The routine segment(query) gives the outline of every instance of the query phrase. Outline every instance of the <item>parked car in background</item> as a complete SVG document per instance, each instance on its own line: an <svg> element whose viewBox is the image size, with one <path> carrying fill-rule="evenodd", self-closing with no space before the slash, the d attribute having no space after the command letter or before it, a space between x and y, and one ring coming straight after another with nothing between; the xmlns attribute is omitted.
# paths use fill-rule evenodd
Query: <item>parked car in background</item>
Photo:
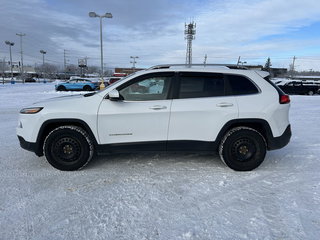
<svg viewBox="0 0 320 240"><path fill-rule="evenodd" d="M60 83L56 85L55 86L56 91L93 91L99 88L99 82L95 80L90 80L82 78L74 78L65 82Z"/></svg>
<svg viewBox="0 0 320 240"><path fill-rule="evenodd" d="M121 79L123 78L121 77L112 77L108 78L106 82L107 82L108 85L110 85L120 80Z"/></svg>
<svg viewBox="0 0 320 240"><path fill-rule="evenodd" d="M36 82L35 78L31 77L27 77L25 80L25 82Z"/></svg>
<svg viewBox="0 0 320 240"><path fill-rule="evenodd" d="M319 93L320 85L319 83L312 82L298 81L291 81L284 84L278 84L278 87L282 89L285 93L289 94L306 95L313 95L317 93Z"/></svg>

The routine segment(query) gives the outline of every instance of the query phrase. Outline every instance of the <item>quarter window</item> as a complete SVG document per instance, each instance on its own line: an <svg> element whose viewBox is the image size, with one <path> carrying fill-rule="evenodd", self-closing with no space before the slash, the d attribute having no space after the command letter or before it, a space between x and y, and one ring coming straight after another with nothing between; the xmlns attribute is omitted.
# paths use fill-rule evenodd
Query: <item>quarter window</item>
<svg viewBox="0 0 320 240"><path fill-rule="evenodd" d="M241 95L254 94L259 92L259 90L257 88L250 80L243 76L235 75L228 75L228 78L231 90L231 94L234 95Z"/></svg>

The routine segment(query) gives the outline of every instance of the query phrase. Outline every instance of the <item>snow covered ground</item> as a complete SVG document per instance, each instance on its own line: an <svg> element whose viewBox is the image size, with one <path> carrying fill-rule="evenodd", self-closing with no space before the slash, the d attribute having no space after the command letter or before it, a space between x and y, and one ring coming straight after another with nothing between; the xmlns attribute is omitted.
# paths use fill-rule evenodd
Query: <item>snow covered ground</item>
<svg viewBox="0 0 320 240"><path fill-rule="evenodd" d="M90 163L84 170L75 172L61 172L51 167L43 157L39 158L32 153L20 148L15 132L18 118L18 112L22 107L39 100L70 93L55 93L53 84L0 84L0 239L54 239L128 239L132 240L155 239L266 239L319 239L320 231L320 96L292 96L292 106L290 114L293 136L288 146L283 149L269 152L263 164L257 169L251 172L235 172L224 166L217 156L202 154L121 154L99 157Z"/></svg>

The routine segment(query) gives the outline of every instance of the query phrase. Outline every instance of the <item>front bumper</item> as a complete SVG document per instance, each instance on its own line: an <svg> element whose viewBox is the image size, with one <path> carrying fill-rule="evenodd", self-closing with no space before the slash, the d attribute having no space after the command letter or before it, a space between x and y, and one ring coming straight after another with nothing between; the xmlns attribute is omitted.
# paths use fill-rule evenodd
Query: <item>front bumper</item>
<svg viewBox="0 0 320 240"><path fill-rule="evenodd" d="M18 137L20 144L20 146L24 149L35 153L38 156L43 156L42 150L41 152L37 143L35 143L27 142L23 137L19 136Z"/></svg>

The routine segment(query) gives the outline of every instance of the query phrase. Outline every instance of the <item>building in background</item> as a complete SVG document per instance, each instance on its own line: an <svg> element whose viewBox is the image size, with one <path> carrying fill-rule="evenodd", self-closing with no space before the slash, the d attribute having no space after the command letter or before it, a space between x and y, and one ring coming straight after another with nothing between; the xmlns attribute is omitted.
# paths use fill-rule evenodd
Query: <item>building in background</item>
<svg viewBox="0 0 320 240"><path fill-rule="evenodd" d="M114 74L115 72L115 74L124 73L127 75L128 75L141 70L145 70L142 68L133 68L135 69L131 68L115 68Z"/></svg>

